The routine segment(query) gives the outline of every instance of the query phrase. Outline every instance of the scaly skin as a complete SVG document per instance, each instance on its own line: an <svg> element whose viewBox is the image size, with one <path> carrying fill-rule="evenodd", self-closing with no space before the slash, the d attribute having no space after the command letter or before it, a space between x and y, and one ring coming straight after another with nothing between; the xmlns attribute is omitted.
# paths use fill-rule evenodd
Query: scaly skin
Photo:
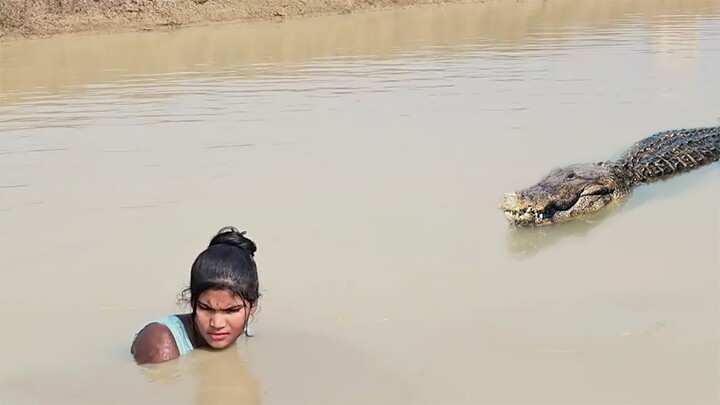
<svg viewBox="0 0 720 405"><path fill-rule="evenodd" d="M628 149L618 160L597 163L577 164L554 169L534 185L518 191L505 194L499 206L512 225L527 227L549 225L574 219L599 210L611 202L627 198L635 187L681 174L720 160L720 127L683 129L661 132L645 138Z"/></svg>

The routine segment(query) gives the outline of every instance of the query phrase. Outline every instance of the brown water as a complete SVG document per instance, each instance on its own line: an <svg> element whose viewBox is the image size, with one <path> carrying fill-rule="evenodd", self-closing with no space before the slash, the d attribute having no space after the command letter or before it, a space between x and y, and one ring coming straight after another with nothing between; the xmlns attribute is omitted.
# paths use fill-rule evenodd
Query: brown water
<svg viewBox="0 0 720 405"><path fill-rule="evenodd" d="M512 231L496 206L503 192L526 186L554 166L612 158L634 142L659 130L717 124L720 113L720 3L716 1L612 1L493 2L265 23L201 27L164 33L77 36L2 44L0 57L1 203L1 403L294 403L720 404L720 168L716 164L656 185L640 187L625 206L594 221L534 231ZM257 336L238 342L238 350L196 353L158 367L138 368L127 354L132 335L149 320L177 310L176 296L187 283L190 263L224 224L238 226L257 242L263 297L254 328Z"/></svg>

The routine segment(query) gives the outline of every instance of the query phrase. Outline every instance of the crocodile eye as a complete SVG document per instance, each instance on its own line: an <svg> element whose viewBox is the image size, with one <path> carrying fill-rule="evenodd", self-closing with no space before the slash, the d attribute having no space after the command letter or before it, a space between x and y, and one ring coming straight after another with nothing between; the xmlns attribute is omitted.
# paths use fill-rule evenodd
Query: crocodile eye
<svg viewBox="0 0 720 405"><path fill-rule="evenodd" d="M576 177L574 176L576 176L574 172L572 172L566 176L568 177L566 178L571 179Z"/></svg>

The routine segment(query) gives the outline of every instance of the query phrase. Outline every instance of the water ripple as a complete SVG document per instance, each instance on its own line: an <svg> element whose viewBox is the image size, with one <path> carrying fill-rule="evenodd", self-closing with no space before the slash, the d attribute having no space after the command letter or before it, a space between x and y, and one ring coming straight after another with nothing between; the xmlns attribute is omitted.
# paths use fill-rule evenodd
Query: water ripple
<svg viewBox="0 0 720 405"><path fill-rule="evenodd" d="M683 21L671 16L661 17L667 21L660 30L648 31L630 15L619 22L621 28L595 28L591 35L567 36L572 27L561 31L545 31L536 35L534 39L510 52L500 43L459 44L454 47L440 46L409 52L391 60L371 59L360 56L346 57L322 57L279 70L277 65L259 63L248 66L228 66L210 75L199 66L197 70L151 74L128 74L111 83L95 83L79 86L78 94L71 96L36 90L3 94L2 98L15 98L23 101L1 107L0 129L5 135L43 128L78 128L100 124L126 126L195 123L211 120L226 119L241 122L262 122L268 114L302 113L314 107L308 100L317 99L331 100L352 97L380 97L398 91L435 93L451 96L459 93L442 91L454 88L466 80L483 81L491 93L500 94L512 91L514 82L523 82L530 90L526 92L527 102L544 97L543 82L552 81L557 87L557 94L566 98L561 104L571 103L579 98L603 95L584 91L572 91L564 86L580 86L592 79L581 74L550 75L551 67L571 58L594 57L600 49L605 53L675 55L675 61L690 60L684 53L717 52L717 42L699 41L695 35L689 34L688 18L699 23L708 18L687 16ZM246 79L241 72L253 71L255 76ZM711 33L717 33L717 27L709 25Z"/></svg>

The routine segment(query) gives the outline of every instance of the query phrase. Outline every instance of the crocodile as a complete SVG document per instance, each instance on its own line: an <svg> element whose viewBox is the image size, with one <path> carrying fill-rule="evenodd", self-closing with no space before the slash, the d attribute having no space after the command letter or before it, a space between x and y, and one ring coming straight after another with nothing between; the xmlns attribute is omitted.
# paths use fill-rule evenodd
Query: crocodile
<svg viewBox="0 0 720 405"><path fill-rule="evenodd" d="M512 226L533 227L555 224L583 217L617 201L627 200L636 187L685 173L720 160L720 126L679 129L658 132L639 141L625 151L618 159L592 163L574 164L553 169L536 184L521 190L504 194L499 206Z"/></svg>

